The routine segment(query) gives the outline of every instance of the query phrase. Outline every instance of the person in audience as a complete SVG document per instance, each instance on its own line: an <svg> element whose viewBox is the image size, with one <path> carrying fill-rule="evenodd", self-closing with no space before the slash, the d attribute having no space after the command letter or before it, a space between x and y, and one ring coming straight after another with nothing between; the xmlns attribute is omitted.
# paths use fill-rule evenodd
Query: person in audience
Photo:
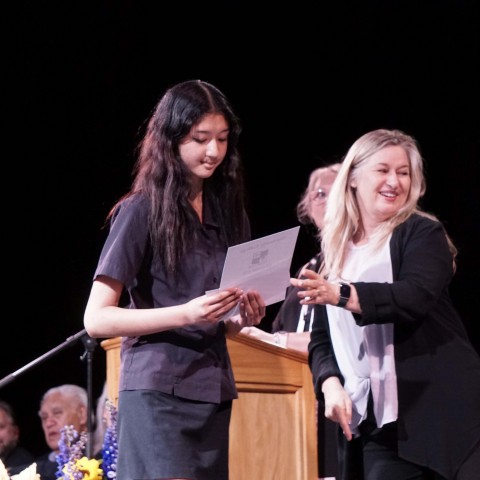
<svg viewBox="0 0 480 480"><path fill-rule="evenodd" d="M290 285L287 290L285 298L272 324L271 333L256 327L244 327L241 332L272 343L280 343L293 349L306 352L309 341L312 322L311 318L314 313L312 308L304 307L299 303L297 293L298 289ZM340 163L334 163L317 168L310 173L308 184L296 208L298 221L305 226L313 225L317 233L322 229L326 202L333 182L339 169ZM319 263L319 254L317 254L296 273L300 276L303 269L307 267L311 268ZM279 332L286 334L282 340L275 334Z"/></svg>
<svg viewBox="0 0 480 480"><path fill-rule="evenodd" d="M20 443L20 429L16 419L15 413L11 405L7 401L0 400L0 459L3 463L9 474L17 473L30 465L34 460L34 456L24 447Z"/></svg>
<svg viewBox="0 0 480 480"><path fill-rule="evenodd" d="M242 332L260 339L274 343L306 353L308 345L315 312L315 307L300 304L298 296L298 287L289 286L284 300L272 324L271 334L256 327L245 327ZM334 163L317 168L310 173L308 184L297 206L297 217L300 223L307 226L314 225L316 232L322 231L326 202L341 163ZM329 478L335 478L338 473L336 445L336 427L335 423L321 415L317 419L318 474L320 479ZM318 254L296 273L299 277L304 268L316 269L320 264L320 254Z"/></svg>
<svg viewBox="0 0 480 480"><path fill-rule="evenodd" d="M88 423L88 396L87 392L83 387L73 384L65 384L53 387L46 391L41 399L39 412L38 412L46 442L50 451L42 455L35 459L37 466L37 471L40 475L41 480L56 480L56 473L58 469L56 458L60 451L59 444L61 437L61 431L64 426L71 425L76 430L79 435L87 431Z"/></svg>
<svg viewBox="0 0 480 480"><path fill-rule="evenodd" d="M102 450L105 438L105 434L107 429L108 423L107 407L108 393L107 383L105 382L101 393L97 400L96 405L95 424L95 428L93 432L92 438L93 446L92 450L94 453L95 458L102 459Z"/></svg>

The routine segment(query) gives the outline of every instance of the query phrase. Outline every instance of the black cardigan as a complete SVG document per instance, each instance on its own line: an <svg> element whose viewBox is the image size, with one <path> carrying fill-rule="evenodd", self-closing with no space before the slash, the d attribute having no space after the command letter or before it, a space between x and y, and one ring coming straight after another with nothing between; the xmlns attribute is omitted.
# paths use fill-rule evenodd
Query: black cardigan
<svg viewBox="0 0 480 480"><path fill-rule="evenodd" d="M414 215L393 231L390 243L391 258L393 271L393 283L354 282L363 314L353 316L359 326L388 323L394 323L394 345L398 392L398 454L409 461L428 467L449 479L453 479L458 468L474 446L480 442L480 357L469 340L463 324L451 301L448 290L453 274L452 258L442 224L420 215ZM309 363L312 371L315 390L318 399L323 400L321 385L327 377L336 376L343 380L335 358L330 338L326 308L322 307L321 314L315 317L309 348Z"/></svg>

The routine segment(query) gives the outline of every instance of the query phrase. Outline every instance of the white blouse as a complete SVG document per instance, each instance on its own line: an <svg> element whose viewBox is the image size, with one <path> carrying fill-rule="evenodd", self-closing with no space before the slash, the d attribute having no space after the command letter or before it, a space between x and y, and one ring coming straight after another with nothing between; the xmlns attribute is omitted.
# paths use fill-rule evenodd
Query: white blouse
<svg viewBox="0 0 480 480"><path fill-rule="evenodd" d="M298 320L296 332L299 333L306 331L311 332L314 318L314 310L312 305L302 305L300 315ZM307 326L307 328L304 327Z"/></svg>
<svg viewBox="0 0 480 480"><path fill-rule="evenodd" d="M357 326L352 313L341 307L327 305L328 319L334 351L340 369L345 379L344 387L352 399L353 405L352 421L350 426L353 434L358 437L358 426L366 417L368 397L371 388L374 404L374 412L378 428L397 419L398 405L393 339L393 324L374 324L361 327ZM379 250L371 251L368 244L360 246L350 244L341 279L329 279L329 281L360 282L385 282L392 283L393 279L390 252L390 236Z"/></svg>

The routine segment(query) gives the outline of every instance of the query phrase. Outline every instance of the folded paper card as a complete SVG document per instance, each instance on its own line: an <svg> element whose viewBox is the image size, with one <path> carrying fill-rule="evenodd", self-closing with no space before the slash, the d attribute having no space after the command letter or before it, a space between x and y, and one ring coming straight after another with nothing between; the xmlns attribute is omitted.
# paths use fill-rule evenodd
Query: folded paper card
<svg viewBox="0 0 480 480"><path fill-rule="evenodd" d="M230 247L227 252L219 289L207 292L209 294L230 287L238 287L245 291L252 290L257 290L267 305L273 304L285 299L287 289L290 284L290 269L294 251L300 227L296 227ZM234 310L229 312L224 318L238 313L238 306Z"/></svg>

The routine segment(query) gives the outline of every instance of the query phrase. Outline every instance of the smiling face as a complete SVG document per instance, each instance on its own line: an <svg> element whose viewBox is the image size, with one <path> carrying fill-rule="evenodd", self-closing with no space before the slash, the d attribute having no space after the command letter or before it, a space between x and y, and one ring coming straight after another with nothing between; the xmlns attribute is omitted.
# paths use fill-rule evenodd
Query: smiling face
<svg viewBox="0 0 480 480"><path fill-rule="evenodd" d="M380 223L390 218L404 206L407 200L411 185L410 164L407 154L401 146L388 146L372 155L357 171L351 182L351 186L356 189L356 196L364 225L366 229L373 229Z"/></svg>
<svg viewBox="0 0 480 480"><path fill-rule="evenodd" d="M228 141L229 127L223 115L219 114L206 114L198 124L194 125L188 135L179 143L179 152L182 159L190 171L194 179L205 179L210 177L221 163L225 157L228 146Z"/></svg>

